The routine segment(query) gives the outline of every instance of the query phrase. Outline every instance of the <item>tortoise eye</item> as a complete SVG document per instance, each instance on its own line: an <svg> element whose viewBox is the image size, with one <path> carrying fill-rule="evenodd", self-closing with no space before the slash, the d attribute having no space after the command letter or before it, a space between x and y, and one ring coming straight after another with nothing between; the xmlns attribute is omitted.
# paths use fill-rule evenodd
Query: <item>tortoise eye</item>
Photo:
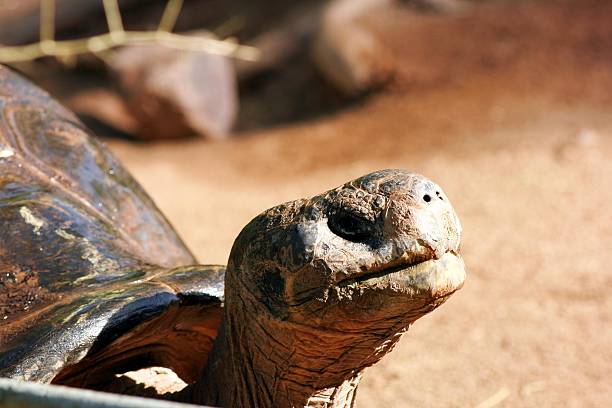
<svg viewBox="0 0 612 408"><path fill-rule="evenodd" d="M330 216L328 220L328 226L333 233L347 240L354 242L360 242L369 237L373 229L374 225L373 223L357 215L345 211L341 211Z"/></svg>

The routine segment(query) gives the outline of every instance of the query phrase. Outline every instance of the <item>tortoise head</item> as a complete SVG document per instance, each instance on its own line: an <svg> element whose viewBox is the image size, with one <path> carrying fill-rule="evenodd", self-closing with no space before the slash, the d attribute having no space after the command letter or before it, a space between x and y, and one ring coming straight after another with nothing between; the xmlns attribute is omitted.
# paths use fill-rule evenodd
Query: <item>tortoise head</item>
<svg viewBox="0 0 612 408"><path fill-rule="evenodd" d="M310 199L297 200L273 208L261 214L245 227L235 242L229 262L226 289L226 299L230 308L235 295L257 307L259 312L279 321L342 331L377 331L388 336L404 329L415 320L438 306L463 284L465 271L459 252L461 228L458 218L442 189L426 177L400 170L385 170L370 174Z"/></svg>

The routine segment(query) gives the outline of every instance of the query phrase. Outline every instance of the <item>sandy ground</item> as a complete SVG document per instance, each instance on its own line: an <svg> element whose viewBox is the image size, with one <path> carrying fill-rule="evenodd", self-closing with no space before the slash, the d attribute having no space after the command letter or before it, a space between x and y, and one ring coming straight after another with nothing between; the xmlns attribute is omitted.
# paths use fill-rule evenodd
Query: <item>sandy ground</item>
<svg viewBox="0 0 612 408"><path fill-rule="evenodd" d="M417 322L392 353L367 372L358 394L357 407L550 406L599 407L612 405L612 295L612 270L608 259L612 242L612 3L603 1L578 1L552 6L548 2L511 8L485 7L461 16L417 16L398 11L375 14L370 21L395 54L401 70L394 87L347 111L306 123L241 135L225 143L197 141L139 146L113 140L111 148L143 184L203 263L225 263L235 235L254 215L277 203L318 193L375 169L401 167L427 175L442 185L461 218L464 228L462 251L470 274L464 288L439 310Z"/></svg>

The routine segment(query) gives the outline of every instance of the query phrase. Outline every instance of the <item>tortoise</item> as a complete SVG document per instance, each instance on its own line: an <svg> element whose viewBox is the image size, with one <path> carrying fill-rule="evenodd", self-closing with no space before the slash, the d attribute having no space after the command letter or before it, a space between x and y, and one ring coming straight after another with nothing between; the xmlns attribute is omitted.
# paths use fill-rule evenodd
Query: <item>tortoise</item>
<svg viewBox="0 0 612 408"><path fill-rule="evenodd" d="M190 385L170 398L202 404L239 407L352 406L363 371L386 355L414 321L436 308L464 284L465 270L459 250L461 225L447 197L432 180L403 170L380 170L308 199L297 199L263 212L246 225L234 242L227 266L200 265L140 186L102 144L94 138L75 116L44 92L8 68L0 67L0 368L0 377L104 390L116 374L156 365L171 368Z"/></svg>

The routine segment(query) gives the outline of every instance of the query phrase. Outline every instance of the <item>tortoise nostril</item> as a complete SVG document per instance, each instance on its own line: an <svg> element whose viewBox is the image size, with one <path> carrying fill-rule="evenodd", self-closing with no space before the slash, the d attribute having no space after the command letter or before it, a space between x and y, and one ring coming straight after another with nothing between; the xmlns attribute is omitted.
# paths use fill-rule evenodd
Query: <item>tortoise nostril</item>
<svg viewBox="0 0 612 408"><path fill-rule="evenodd" d="M430 202L431 200L431 196L427 194L426 193L423 197L423 200L426 202Z"/></svg>

